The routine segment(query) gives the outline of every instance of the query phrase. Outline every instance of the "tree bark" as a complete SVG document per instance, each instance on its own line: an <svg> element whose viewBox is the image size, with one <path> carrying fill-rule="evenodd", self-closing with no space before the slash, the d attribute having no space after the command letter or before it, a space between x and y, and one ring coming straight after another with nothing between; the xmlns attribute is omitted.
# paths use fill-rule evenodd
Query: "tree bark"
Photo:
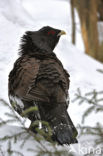
<svg viewBox="0 0 103 156"><path fill-rule="evenodd" d="M76 27L75 23L75 19L74 6L74 0L71 0L71 10L72 24L72 43L75 44L76 42L76 28L74 27Z"/></svg>
<svg viewBox="0 0 103 156"><path fill-rule="evenodd" d="M98 19L99 21L103 21L103 0L99 0L98 5L98 12L99 14Z"/></svg>
<svg viewBox="0 0 103 156"><path fill-rule="evenodd" d="M97 59L98 59L98 52L99 42L98 37L97 20L97 0L76 0L75 3L76 1L75 5L77 9L79 15L81 27L82 35L85 47L85 52L91 56L92 56Z"/></svg>

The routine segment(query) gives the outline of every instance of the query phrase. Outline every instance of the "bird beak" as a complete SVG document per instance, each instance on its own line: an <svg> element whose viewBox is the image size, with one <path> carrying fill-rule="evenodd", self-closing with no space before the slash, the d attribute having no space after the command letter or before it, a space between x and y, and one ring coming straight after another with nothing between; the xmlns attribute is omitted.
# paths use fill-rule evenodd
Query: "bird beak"
<svg viewBox="0 0 103 156"><path fill-rule="evenodd" d="M57 36L66 35L66 32L62 30L61 29L60 34L59 32Z"/></svg>

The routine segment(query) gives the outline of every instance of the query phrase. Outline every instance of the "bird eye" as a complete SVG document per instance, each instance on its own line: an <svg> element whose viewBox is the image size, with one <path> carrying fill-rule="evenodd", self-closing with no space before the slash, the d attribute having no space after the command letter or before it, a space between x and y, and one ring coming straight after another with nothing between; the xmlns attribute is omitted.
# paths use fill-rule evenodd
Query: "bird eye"
<svg viewBox="0 0 103 156"><path fill-rule="evenodd" d="M55 33L55 31L54 30L50 30L49 32L48 30L48 35L52 35L50 34L54 35Z"/></svg>

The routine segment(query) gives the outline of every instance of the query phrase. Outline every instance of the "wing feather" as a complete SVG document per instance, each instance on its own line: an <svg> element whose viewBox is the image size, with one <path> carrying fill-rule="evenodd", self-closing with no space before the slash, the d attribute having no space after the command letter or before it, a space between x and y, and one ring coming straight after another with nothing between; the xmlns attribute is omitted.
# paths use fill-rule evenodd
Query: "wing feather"
<svg viewBox="0 0 103 156"><path fill-rule="evenodd" d="M25 56L26 57L19 58L16 62L13 69L10 73L9 78L9 94L12 94L21 98L21 99L26 96L26 95L29 91L30 90L32 85L35 86L35 82L39 71L40 62L41 61L37 59L32 57L31 59L29 56L29 58Z"/></svg>

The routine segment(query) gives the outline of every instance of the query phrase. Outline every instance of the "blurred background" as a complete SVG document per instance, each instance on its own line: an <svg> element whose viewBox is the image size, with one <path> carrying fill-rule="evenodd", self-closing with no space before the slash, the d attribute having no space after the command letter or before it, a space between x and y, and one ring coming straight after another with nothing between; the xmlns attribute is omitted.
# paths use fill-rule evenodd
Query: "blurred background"
<svg viewBox="0 0 103 156"><path fill-rule="evenodd" d="M72 145L72 151L74 151L74 154L78 156L91 155L96 156L98 155L103 156L103 126L102 122L103 118L103 57L103 0L0 0L0 99L5 99L9 104L8 95L8 75L13 66L15 60L19 57L18 54L20 42L22 36L26 31L30 30L34 31L39 29L44 26L48 25L58 29L62 29L66 31L67 35L62 37L54 51L58 57L62 62L64 66L70 74L70 81L71 81L69 93L70 97L70 103L68 111L74 123L78 127L79 135L79 145ZM3 105L0 105L1 113L0 111L0 116L3 120L7 120L9 118L4 114L10 110ZM10 129L11 132L12 126L17 125L13 123L8 127L4 130L4 128L0 128L1 135L5 136ZM22 151L25 156L29 154L26 151L27 145ZM3 146L4 151L6 151L5 143L0 143L0 146ZM15 144L14 148L20 150L19 146ZM90 151L89 147L94 148ZM31 144L28 142L28 147ZM17 128L14 127L15 132Z"/></svg>

